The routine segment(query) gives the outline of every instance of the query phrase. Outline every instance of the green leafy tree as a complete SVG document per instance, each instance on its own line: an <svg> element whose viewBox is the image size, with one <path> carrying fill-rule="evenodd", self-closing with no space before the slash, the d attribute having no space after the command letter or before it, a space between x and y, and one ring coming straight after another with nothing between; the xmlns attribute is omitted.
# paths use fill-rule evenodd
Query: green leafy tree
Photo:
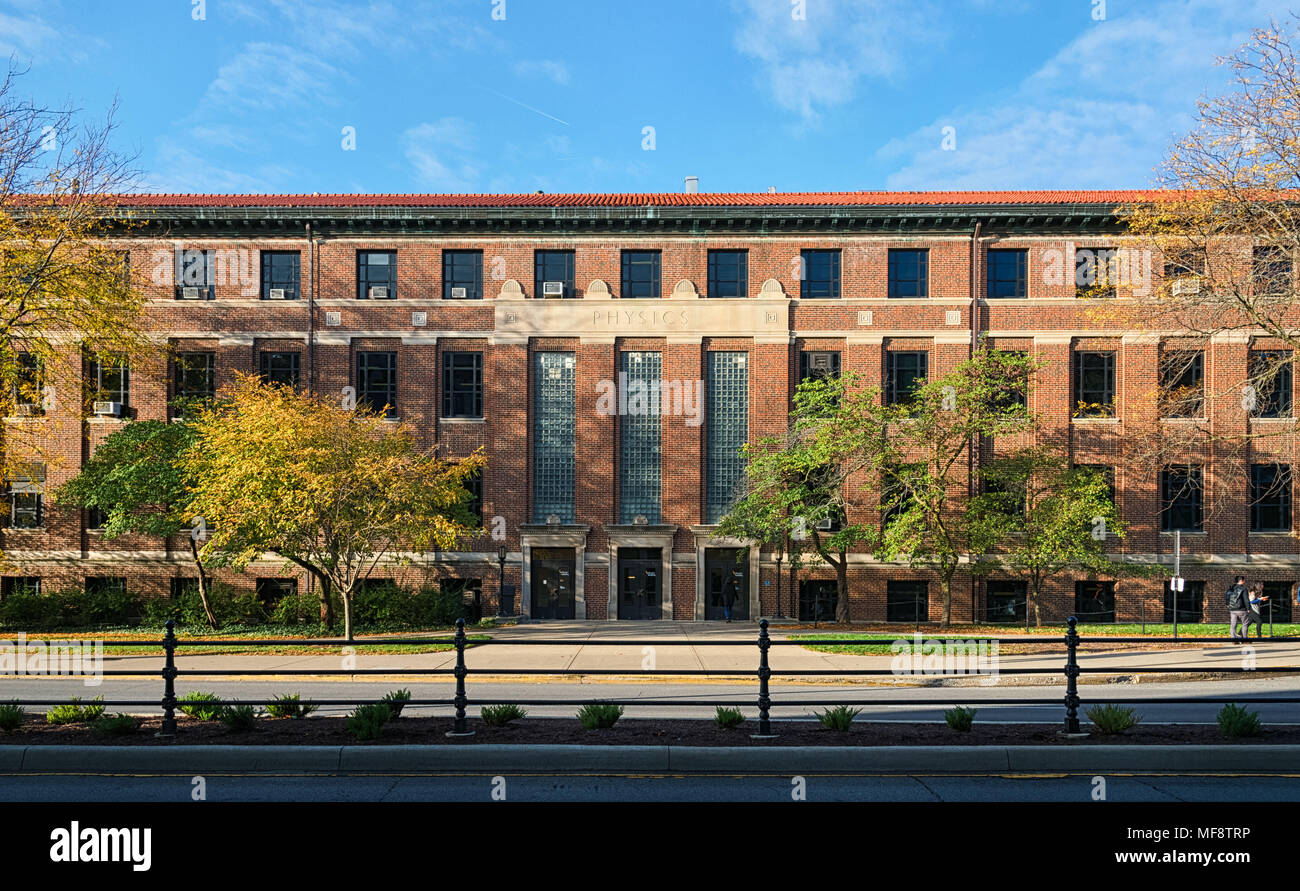
<svg viewBox="0 0 1300 891"><path fill-rule="evenodd" d="M1017 390L1026 392L1036 364L1022 353L981 348L943 377L920 384L884 409L888 422L876 462L880 465L881 493L886 518L877 553L881 559L907 562L912 568L932 570L940 581L943 627L950 625L952 582L960 566L989 543L985 537L990 528L974 510L967 491L972 450L987 438L1028 433L1035 425L1023 399L1012 398Z"/></svg>
<svg viewBox="0 0 1300 891"><path fill-rule="evenodd" d="M188 424L147 420L130 422L107 437L83 466L79 474L54 491L51 498L57 503L102 511L106 517L102 532L106 538L135 534L168 537L183 533L198 573L198 591L208 623L215 629L217 621L208 599L209 581L198 541L206 535L203 525L194 525L194 515L188 511L189 485L183 457L197 437L194 428Z"/></svg>
<svg viewBox="0 0 1300 891"><path fill-rule="evenodd" d="M859 546L874 547L880 533L876 524L854 522L846 507L851 493L861 488L860 482L874 465L883 431L878 391L861 388L857 376L847 373L841 377L829 376L805 380L797 389L787 431L782 436L765 438L753 449L747 448L747 492L719 522L715 535L748 539L781 547L789 537L795 544L792 560L797 566L806 552L814 555L835 571L838 591L836 622L849 622L848 553Z"/></svg>

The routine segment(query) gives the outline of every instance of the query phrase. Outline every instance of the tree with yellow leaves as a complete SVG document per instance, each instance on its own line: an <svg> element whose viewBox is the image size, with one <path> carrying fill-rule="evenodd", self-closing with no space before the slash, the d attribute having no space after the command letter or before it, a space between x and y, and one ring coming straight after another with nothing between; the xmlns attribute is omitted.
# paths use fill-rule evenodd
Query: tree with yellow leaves
<svg viewBox="0 0 1300 891"><path fill-rule="evenodd" d="M233 387L195 417L196 438L181 460L192 488L187 515L201 517L209 535L201 556L211 564L243 568L269 551L310 573L319 584L324 622L332 628L331 592L343 603L345 638L353 640L352 605L357 588L381 562L402 563L427 550L454 550L478 530L466 506L470 496L466 483L486 463L479 453L453 461L421 453L409 428L362 409L350 410L289 388L264 384L255 377L240 376Z"/></svg>

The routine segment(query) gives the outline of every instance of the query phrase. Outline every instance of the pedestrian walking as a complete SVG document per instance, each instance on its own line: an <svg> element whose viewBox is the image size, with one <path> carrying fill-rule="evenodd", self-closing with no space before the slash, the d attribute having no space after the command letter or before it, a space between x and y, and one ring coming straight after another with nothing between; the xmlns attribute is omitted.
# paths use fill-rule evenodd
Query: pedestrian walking
<svg viewBox="0 0 1300 891"><path fill-rule="evenodd" d="M1245 643L1246 626L1249 604L1249 592L1245 584L1245 577L1238 574L1233 585L1229 587L1225 593L1225 603L1229 613L1230 623L1230 638L1233 643ZM1239 624L1242 629L1240 637L1237 631Z"/></svg>
<svg viewBox="0 0 1300 891"><path fill-rule="evenodd" d="M1256 583L1250 586L1249 606L1245 636L1249 637L1249 629L1251 622L1255 625L1257 639L1262 638L1263 620L1262 612L1268 605L1268 597L1264 595L1262 583Z"/></svg>

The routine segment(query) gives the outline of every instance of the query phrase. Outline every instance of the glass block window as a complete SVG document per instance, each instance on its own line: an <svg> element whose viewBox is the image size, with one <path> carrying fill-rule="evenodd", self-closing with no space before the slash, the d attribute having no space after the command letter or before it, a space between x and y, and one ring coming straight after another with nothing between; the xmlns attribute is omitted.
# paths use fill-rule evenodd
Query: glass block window
<svg viewBox="0 0 1300 891"><path fill-rule="evenodd" d="M357 352L357 377L356 394L358 407L374 412L383 412L386 417L397 418L397 352Z"/></svg>
<svg viewBox="0 0 1300 891"><path fill-rule="evenodd" d="M744 352L724 352L712 351L707 356L706 412L706 523L716 523L741 495L745 477L745 462L740 450L748 441L748 354Z"/></svg>
<svg viewBox="0 0 1300 891"><path fill-rule="evenodd" d="M891 249L888 253L888 283L887 292L889 298L921 298L928 297L928 249Z"/></svg>
<svg viewBox="0 0 1300 891"><path fill-rule="evenodd" d="M544 523L550 515L558 515L562 522L573 522L575 515L575 411L576 387L575 354L571 352L539 352L534 355L533 460L534 522Z"/></svg>
<svg viewBox="0 0 1300 891"><path fill-rule="evenodd" d="M396 283L397 251L357 251L357 283L359 299L397 299Z"/></svg>
<svg viewBox="0 0 1300 891"><path fill-rule="evenodd" d="M747 298L747 250L709 250L708 255L708 269L707 298Z"/></svg>
<svg viewBox="0 0 1300 891"><path fill-rule="evenodd" d="M620 353L620 386L627 395L627 409L620 417L620 522L632 523L639 514L652 523L659 523L661 499L661 411L659 390L662 373L662 354L658 352L625 352Z"/></svg>

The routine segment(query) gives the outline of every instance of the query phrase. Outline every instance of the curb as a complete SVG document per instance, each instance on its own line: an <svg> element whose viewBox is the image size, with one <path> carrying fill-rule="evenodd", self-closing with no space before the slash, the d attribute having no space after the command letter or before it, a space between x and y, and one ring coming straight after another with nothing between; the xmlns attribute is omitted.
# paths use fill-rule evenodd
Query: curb
<svg viewBox="0 0 1300 891"><path fill-rule="evenodd" d="M386 746L0 746L0 773L195 772L392 772L505 771L572 772L579 771L705 773L748 771L782 774L830 772L899 773L1147 771L1165 772L1243 771L1243 764L1266 765L1269 773L1300 771L1300 745L1096 746L771 747L599 746L565 745L482 745Z"/></svg>

